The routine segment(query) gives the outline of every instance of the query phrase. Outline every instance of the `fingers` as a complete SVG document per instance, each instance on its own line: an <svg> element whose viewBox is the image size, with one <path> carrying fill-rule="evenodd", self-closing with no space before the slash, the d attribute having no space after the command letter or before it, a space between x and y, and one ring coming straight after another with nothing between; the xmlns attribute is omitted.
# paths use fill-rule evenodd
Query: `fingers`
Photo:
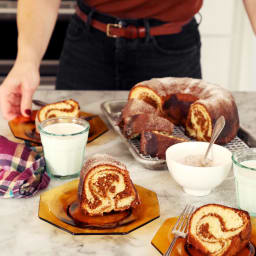
<svg viewBox="0 0 256 256"><path fill-rule="evenodd" d="M20 107L21 113L22 115L27 117L31 115L32 103L32 98L35 91L35 87L32 87L27 84L23 84L23 85L21 89L22 93L21 102L21 109Z"/></svg>
<svg viewBox="0 0 256 256"><path fill-rule="evenodd" d="M11 85L8 83L4 83L0 88L0 107L2 114L4 118L5 119L9 121L22 114L22 115L27 116L27 117L31 115L31 111L32 97L36 87L31 87L24 83L19 85L12 83Z"/></svg>
<svg viewBox="0 0 256 256"><path fill-rule="evenodd" d="M4 118L5 119L9 121L20 115L20 97L13 96L11 93L6 92L3 90L1 90L0 95L0 106L2 114Z"/></svg>
<svg viewBox="0 0 256 256"><path fill-rule="evenodd" d="M10 93L8 96L7 101L8 99L8 103L14 107L20 107L21 98L21 94L19 93Z"/></svg>
<svg viewBox="0 0 256 256"><path fill-rule="evenodd" d="M19 63L17 61L0 87L0 108L3 116L6 120L10 120L21 114L27 117L31 114L32 97L35 91L39 84L40 76L38 67L34 65L29 62L23 63L25 62Z"/></svg>

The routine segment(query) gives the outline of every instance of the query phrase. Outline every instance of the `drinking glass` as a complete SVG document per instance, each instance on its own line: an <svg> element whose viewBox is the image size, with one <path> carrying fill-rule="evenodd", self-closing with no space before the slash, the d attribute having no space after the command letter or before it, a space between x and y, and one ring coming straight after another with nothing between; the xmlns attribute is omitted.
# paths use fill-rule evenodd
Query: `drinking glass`
<svg viewBox="0 0 256 256"><path fill-rule="evenodd" d="M90 126L88 122L84 120L79 118L69 117L59 117L55 118L48 119L40 123L38 127L40 134L44 155L46 162L46 169L50 176L58 178L71 178L75 177L79 175L83 164L86 144L88 139L88 134Z"/></svg>
<svg viewBox="0 0 256 256"><path fill-rule="evenodd" d="M249 148L247 149L243 149L236 152L232 154L233 168L235 177L236 189L236 194L238 206L241 209L248 211L251 216L256 216L256 202L255 198L256 192L256 148Z"/></svg>

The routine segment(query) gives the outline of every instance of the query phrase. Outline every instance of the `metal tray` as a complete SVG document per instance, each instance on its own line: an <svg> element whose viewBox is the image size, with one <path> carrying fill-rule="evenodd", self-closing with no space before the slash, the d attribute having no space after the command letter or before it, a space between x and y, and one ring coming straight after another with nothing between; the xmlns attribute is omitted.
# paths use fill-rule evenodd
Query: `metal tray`
<svg viewBox="0 0 256 256"><path fill-rule="evenodd" d="M128 147L129 150L135 159L146 168L154 170L159 170L167 168L165 160L160 159L156 157L154 158L148 155L144 155L140 153L140 143L139 139L127 139L123 134L117 124L117 121L121 113L121 111L127 102L126 100L109 100L111 101L106 101L101 104L101 108L108 121L113 129L118 133L122 140ZM237 136L230 142L224 146L232 152L241 149L256 145L255 139L244 129L240 128ZM191 139L187 137L184 133L184 131L181 127L175 126L173 134L191 140Z"/></svg>

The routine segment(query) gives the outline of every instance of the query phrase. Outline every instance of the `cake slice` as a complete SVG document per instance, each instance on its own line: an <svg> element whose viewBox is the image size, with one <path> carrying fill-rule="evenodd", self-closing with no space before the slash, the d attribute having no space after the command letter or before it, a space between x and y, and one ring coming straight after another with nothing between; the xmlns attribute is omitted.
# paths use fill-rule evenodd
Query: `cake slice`
<svg viewBox="0 0 256 256"><path fill-rule="evenodd" d="M132 116L142 114L155 114L164 118L168 119L168 116L161 113L153 106L149 103L143 100L142 100L134 98L128 100L121 112L119 123L118 125L122 128L123 125L129 122L132 117Z"/></svg>
<svg viewBox="0 0 256 256"><path fill-rule="evenodd" d="M248 212L216 204L208 204L197 209L192 215L190 219L189 225L189 229L187 239L187 243L191 245L195 248L200 251L205 255L220 256L224 255L229 256L235 255L248 244L251 234L251 226L250 217Z"/></svg>
<svg viewBox="0 0 256 256"><path fill-rule="evenodd" d="M69 100L65 100L53 103L48 104L44 106L40 109L38 110L35 121L36 127L36 131L39 132L38 128L38 124L47 119L53 118L56 117L79 117L80 109L79 103L72 99L67 99Z"/></svg>
<svg viewBox="0 0 256 256"><path fill-rule="evenodd" d="M168 147L177 143L185 142L189 140L183 138L174 136L169 133L156 131L143 131L141 134L140 145L140 149L141 153L145 155L149 155L152 157L157 157L160 159L166 159L166 157L165 153Z"/></svg>
<svg viewBox="0 0 256 256"><path fill-rule="evenodd" d="M47 119L55 117L63 117L67 116L74 117L79 117L80 106L79 105L75 100L71 99L67 100L65 100L54 103L48 104L42 107L38 112L37 117L39 122L41 122Z"/></svg>
<svg viewBox="0 0 256 256"><path fill-rule="evenodd" d="M130 99L126 104L124 107L121 112L121 117L124 122L132 116L134 115L148 113L154 113L156 112L156 108L144 101L139 99Z"/></svg>
<svg viewBox="0 0 256 256"><path fill-rule="evenodd" d="M171 133L173 130L174 126L169 120L165 118L152 113L150 114L146 113L144 114L140 114L131 116L131 118L124 124L123 131L126 137L129 138L134 138L138 136L144 131L150 131L155 130L163 132L167 132Z"/></svg>
<svg viewBox="0 0 256 256"><path fill-rule="evenodd" d="M108 213L112 211L123 211L136 206L140 204L140 200L137 192L130 178L129 173L125 165L116 160L112 156L105 154L96 154L87 160L81 172L78 191L78 195L80 207L81 210L84 214L92 216L103 215L104 213Z"/></svg>

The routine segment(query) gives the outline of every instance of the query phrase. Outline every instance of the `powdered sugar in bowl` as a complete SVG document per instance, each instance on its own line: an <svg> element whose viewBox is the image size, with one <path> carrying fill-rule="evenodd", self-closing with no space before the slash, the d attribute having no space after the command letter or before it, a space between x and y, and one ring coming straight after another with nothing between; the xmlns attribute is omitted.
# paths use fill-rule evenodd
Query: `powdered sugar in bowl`
<svg viewBox="0 0 256 256"><path fill-rule="evenodd" d="M211 190L222 183L227 176L232 167L232 158L231 160L232 153L226 148L217 144L213 144L211 151L209 154L210 160L206 166L202 165L201 160L209 144L208 142L203 142L192 141L188 142L185 142L173 145L168 148L166 152L166 160L169 171L172 176L177 183L182 186L184 191L189 194L197 196L204 196L209 194Z"/></svg>

